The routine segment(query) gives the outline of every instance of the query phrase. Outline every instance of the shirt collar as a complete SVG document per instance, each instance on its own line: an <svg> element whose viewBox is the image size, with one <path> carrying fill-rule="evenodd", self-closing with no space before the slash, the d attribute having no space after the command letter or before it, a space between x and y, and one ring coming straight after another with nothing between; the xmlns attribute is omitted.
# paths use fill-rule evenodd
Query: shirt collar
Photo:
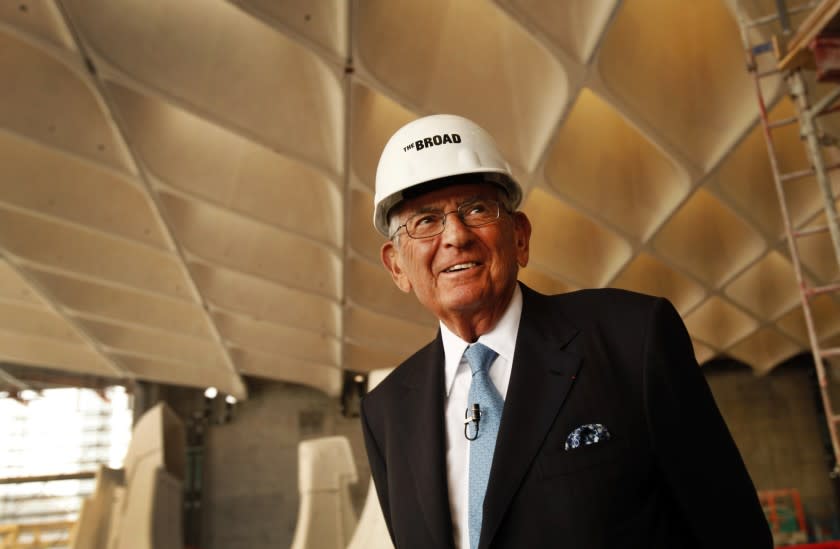
<svg viewBox="0 0 840 549"><path fill-rule="evenodd" d="M520 287L516 284L513 296L504 313L492 330L480 336L477 340L494 351L511 365L515 347L522 309L522 295ZM452 388L456 374L464 352L469 344L454 333L441 321L440 328L445 357L445 379L446 395L448 396Z"/></svg>

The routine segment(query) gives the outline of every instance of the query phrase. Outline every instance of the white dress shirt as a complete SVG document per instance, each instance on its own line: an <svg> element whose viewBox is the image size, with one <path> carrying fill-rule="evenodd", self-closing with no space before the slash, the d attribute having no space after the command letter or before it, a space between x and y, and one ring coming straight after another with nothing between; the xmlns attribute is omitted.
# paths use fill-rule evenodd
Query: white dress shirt
<svg viewBox="0 0 840 549"><path fill-rule="evenodd" d="M468 549L470 545L468 526L469 442L464 435L464 422L472 371L463 355L469 344L458 337L441 322L440 326L445 358L445 419L447 443L446 457L448 490L455 545L456 549ZM517 283L512 299L497 325L489 332L480 336L477 340L498 354L489 371L490 378L504 400L506 396L522 309L522 293Z"/></svg>

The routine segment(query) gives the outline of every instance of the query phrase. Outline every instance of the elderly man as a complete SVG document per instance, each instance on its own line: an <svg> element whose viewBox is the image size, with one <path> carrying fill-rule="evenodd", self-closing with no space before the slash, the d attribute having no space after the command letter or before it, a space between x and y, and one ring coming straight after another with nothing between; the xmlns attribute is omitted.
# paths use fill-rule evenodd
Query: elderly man
<svg viewBox="0 0 840 549"><path fill-rule="evenodd" d="M391 537L397 549L421 548L496 549L631 549L768 549L774 546L755 489L695 360L690 340L679 315L667 300L619 290L590 290L544 297L517 282L518 269L528 264L531 226L526 214L516 210L523 194L489 134L469 120L450 114L417 119L397 131L386 145L377 170L374 225L388 239L381 248L382 262L400 289L414 296L441 321L436 339L409 358L362 401L362 422L372 475Z"/></svg>

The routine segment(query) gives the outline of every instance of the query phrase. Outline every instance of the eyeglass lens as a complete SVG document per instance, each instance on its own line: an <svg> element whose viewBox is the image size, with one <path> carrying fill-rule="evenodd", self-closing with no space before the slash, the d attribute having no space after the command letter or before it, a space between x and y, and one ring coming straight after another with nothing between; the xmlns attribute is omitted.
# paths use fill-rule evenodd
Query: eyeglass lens
<svg viewBox="0 0 840 549"><path fill-rule="evenodd" d="M434 236L441 233L444 229L447 214L455 213L465 225L472 227L482 226L495 221L499 216L499 205L497 201L479 199L458 206L457 210L449 212L438 211L424 212L413 215L405 223L406 230L411 237L422 238Z"/></svg>

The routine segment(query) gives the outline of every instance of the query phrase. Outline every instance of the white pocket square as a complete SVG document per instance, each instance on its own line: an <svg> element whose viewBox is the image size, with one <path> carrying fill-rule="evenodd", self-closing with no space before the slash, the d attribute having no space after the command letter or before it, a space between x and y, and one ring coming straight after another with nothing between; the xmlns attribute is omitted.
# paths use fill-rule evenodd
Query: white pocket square
<svg viewBox="0 0 840 549"><path fill-rule="evenodd" d="M575 449L581 446L586 446L602 442L610 439L611 435L605 426L599 423L584 424L576 428L567 436L565 444L565 450L570 450Z"/></svg>

